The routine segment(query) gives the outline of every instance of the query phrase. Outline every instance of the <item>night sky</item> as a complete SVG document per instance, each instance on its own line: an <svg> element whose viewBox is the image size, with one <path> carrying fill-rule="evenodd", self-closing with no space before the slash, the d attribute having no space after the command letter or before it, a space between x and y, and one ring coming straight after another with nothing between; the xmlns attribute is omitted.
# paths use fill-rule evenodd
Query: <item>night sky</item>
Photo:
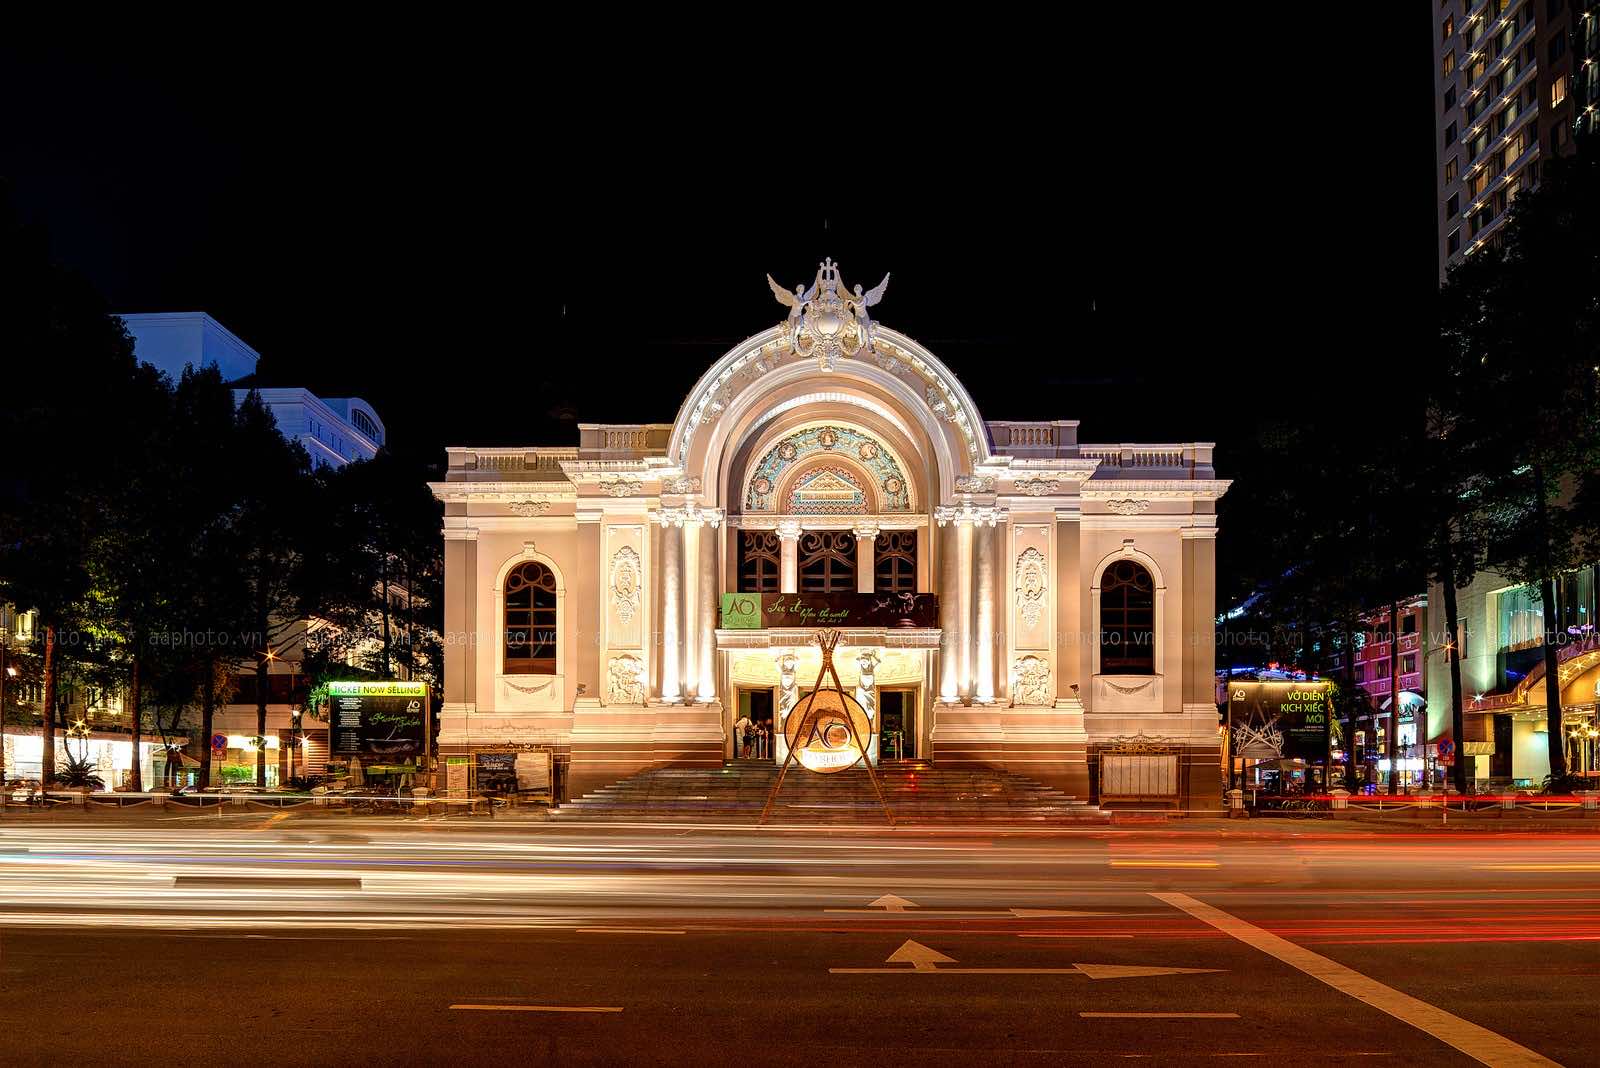
<svg viewBox="0 0 1600 1068"><path fill-rule="evenodd" d="M878 318L929 345L967 384L986 418L1081 418L1083 440L1217 440L1224 474L1261 410L1347 403L1353 433L1371 433L1386 418L1383 383L1424 340L1435 274L1429 23L1370 27L1337 57L1303 50L1314 21L1246 34L1243 14L1208 8L1201 29L1111 23L1100 46L1088 35L1027 46L1000 40L831 72L773 71L727 53L570 56L559 71L488 29L426 50L207 39L0 58L0 91L8 101L0 163L20 215L49 228L56 257L86 274L118 311L207 310L262 353L259 382L369 399L388 423L391 447L426 463L442 462L444 444L572 444L577 421L671 421L690 384L725 349L782 318L762 275L793 287L829 255L865 287L894 272ZM1108 40L1135 50L1128 65L1093 66Z"/></svg>

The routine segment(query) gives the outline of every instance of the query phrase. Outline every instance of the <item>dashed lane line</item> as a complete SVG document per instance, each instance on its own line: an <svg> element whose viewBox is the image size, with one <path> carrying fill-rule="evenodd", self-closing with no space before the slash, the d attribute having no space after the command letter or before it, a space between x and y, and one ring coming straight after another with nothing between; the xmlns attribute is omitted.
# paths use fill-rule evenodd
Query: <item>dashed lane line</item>
<svg viewBox="0 0 1600 1068"><path fill-rule="evenodd" d="M1430 1035L1493 1068L1559 1068L1558 1063L1503 1036L1393 988L1348 967L1180 892L1152 892L1151 896L1185 912L1220 931L1334 988Z"/></svg>
<svg viewBox="0 0 1600 1068"><path fill-rule="evenodd" d="M1148 860L1114 859L1109 862L1110 867L1119 868L1164 868L1187 869L1212 869L1220 867L1220 862L1212 860Z"/></svg>
<svg viewBox="0 0 1600 1068"><path fill-rule="evenodd" d="M624 1009L619 1006L551 1006L529 1005L485 1004L462 1003L449 1005L450 1010L460 1010L514 1012L588 1013L620 1013Z"/></svg>
<svg viewBox="0 0 1600 1068"><path fill-rule="evenodd" d="M1081 1011L1077 1014L1082 1018L1091 1019L1240 1019L1239 1014L1227 1012L1121 1012L1099 1011Z"/></svg>

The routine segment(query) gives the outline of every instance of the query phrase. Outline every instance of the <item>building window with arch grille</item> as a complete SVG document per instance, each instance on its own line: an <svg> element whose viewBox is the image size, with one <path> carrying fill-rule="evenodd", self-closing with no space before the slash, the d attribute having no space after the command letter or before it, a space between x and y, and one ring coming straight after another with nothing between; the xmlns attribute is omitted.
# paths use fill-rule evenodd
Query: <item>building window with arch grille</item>
<svg viewBox="0 0 1600 1068"><path fill-rule="evenodd" d="M855 592L856 586L855 534L849 530L836 531L804 531L797 545L800 592L808 593Z"/></svg>
<svg viewBox="0 0 1600 1068"><path fill-rule="evenodd" d="M557 661L558 593L554 574L547 566L537 561L526 561L512 570L504 583L504 674L555 674Z"/></svg>
<svg viewBox="0 0 1600 1068"><path fill-rule="evenodd" d="M880 532L875 544L874 587L875 592L916 592L917 582L917 532L913 530L890 530Z"/></svg>
<svg viewBox="0 0 1600 1068"><path fill-rule="evenodd" d="M740 532L739 554L739 592L752 593L775 593L781 590L781 548L779 538L775 531L747 530Z"/></svg>
<svg viewBox="0 0 1600 1068"><path fill-rule="evenodd" d="M1154 584L1150 572L1140 564L1131 560L1118 560L1108 566L1102 576L1100 602L1100 669L1102 674L1154 674Z"/></svg>

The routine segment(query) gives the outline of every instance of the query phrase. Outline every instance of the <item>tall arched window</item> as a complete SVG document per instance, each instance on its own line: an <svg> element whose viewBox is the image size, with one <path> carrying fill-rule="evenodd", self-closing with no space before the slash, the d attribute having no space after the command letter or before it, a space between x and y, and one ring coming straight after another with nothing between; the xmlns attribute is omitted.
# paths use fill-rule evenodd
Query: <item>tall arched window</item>
<svg viewBox="0 0 1600 1068"><path fill-rule="evenodd" d="M781 546L777 534L772 531L748 530L740 532L739 592L775 593L780 591Z"/></svg>
<svg viewBox="0 0 1600 1068"><path fill-rule="evenodd" d="M916 592L917 546L917 532L913 530L890 530L879 533L875 547L875 590L879 592Z"/></svg>
<svg viewBox="0 0 1600 1068"><path fill-rule="evenodd" d="M856 539L852 530L828 531L803 531L797 546L800 592L815 593L852 592L856 590Z"/></svg>
<svg viewBox="0 0 1600 1068"><path fill-rule="evenodd" d="M511 571L504 584L504 670L505 674L555 674L557 661L557 585L553 571L538 561L526 561Z"/></svg>
<svg viewBox="0 0 1600 1068"><path fill-rule="evenodd" d="M1100 671L1105 674L1153 674L1155 647L1155 598L1154 583L1149 571L1138 562L1119 559L1108 566L1102 576L1100 608Z"/></svg>

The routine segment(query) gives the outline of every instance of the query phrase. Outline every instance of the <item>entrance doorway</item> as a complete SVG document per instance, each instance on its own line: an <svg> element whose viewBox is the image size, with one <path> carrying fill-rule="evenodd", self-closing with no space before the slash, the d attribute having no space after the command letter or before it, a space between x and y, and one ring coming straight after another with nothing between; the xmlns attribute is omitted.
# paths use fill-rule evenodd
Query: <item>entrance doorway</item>
<svg viewBox="0 0 1600 1068"><path fill-rule="evenodd" d="M917 691L913 688L879 689L878 694L880 745L880 759L908 759L917 756L917 736L915 711Z"/></svg>
<svg viewBox="0 0 1600 1068"><path fill-rule="evenodd" d="M772 756L772 744L774 720L774 699L771 689L743 690L739 691L735 723L747 718L753 726L747 751L745 739L738 736L738 732L730 731L732 735L732 758L768 758Z"/></svg>

